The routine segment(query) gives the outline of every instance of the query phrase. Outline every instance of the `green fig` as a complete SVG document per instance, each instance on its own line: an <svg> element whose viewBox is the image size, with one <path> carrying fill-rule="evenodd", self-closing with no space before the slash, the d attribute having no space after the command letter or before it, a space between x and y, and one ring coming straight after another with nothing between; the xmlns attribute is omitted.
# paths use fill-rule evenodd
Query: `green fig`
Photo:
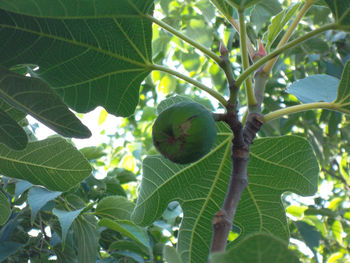
<svg viewBox="0 0 350 263"><path fill-rule="evenodd" d="M164 156L175 163L186 164L194 162L198 160L208 153L209 153L214 143L216 136L216 126L211 112L208 111L205 107L198 103L185 101L185 102L176 103L160 113L153 126L152 133L153 142L157 150Z"/></svg>

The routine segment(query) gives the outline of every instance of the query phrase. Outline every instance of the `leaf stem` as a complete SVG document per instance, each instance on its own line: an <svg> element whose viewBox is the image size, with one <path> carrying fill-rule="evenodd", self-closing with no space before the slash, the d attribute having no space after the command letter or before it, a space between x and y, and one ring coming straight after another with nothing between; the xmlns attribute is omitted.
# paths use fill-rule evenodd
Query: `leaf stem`
<svg viewBox="0 0 350 263"><path fill-rule="evenodd" d="M283 46L274 50L274 51L270 53L266 56L260 59L254 64L245 70L239 77L236 82L239 87L247 77L267 62L279 55L285 51L295 46L296 46L302 42L311 38L325 31L333 29L337 29L338 25L336 23L332 23L321 27L310 32L294 40L289 42Z"/></svg>
<svg viewBox="0 0 350 263"><path fill-rule="evenodd" d="M242 58L243 67L243 71L245 71L249 66L249 61L247 49L246 32L246 30L244 18L244 14L243 12L239 12L239 18L240 38L240 47ZM245 81L246 94L248 103L248 108L254 107L257 103L255 97L251 78L248 76ZM240 87L240 84L236 86Z"/></svg>
<svg viewBox="0 0 350 263"><path fill-rule="evenodd" d="M167 73L185 81L193 85L206 92L219 101L222 105L226 107L227 103L226 99L219 93L216 91L206 86L198 81L179 72L161 65L157 65L153 64L155 65L151 65L148 67L152 70L156 70Z"/></svg>
<svg viewBox="0 0 350 263"><path fill-rule="evenodd" d="M306 1L289 28L287 30L280 41L277 46L277 49L282 47L287 43L291 36L294 31L302 18L312 5L314 3L311 1ZM268 75L276 62L278 58L278 56L277 56L272 59L264 66L263 71L264 73Z"/></svg>
<svg viewBox="0 0 350 263"><path fill-rule="evenodd" d="M144 17L153 22L162 28L176 36L199 50L212 59L218 64L220 64L222 60L221 60L220 56L219 56L209 49L180 32L176 29L165 23L164 22L157 19L151 15L149 14L144 14Z"/></svg>
<svg viewBox="0 0 350 263"><path fill-rule="evenodd" d="M282 116L296 113L308 110L315 109L326 109L339 111L342 110L336 106L338 105L333 102L316 102L314 103L302 104L289 107L277 110L264 115L264 122L266 122L282 117Z"/></svg>

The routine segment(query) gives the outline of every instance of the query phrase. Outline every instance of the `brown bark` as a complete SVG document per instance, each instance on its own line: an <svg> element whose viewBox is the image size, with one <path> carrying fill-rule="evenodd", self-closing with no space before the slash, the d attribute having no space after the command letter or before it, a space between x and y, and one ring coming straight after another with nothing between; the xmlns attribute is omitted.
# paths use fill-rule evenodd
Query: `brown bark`
<svg viewBox="0 0 350 263"><path fill-rule="evenodd" d="M211 244L211 252L225 251L228 236L231 229L237 207L242 194L248 183L247 169L249 157L249 148L253 141L257 133L260 129L263 123L263 115L256 113L250 113L244 126L241 123L238 119L237 112L228 112L224 120L230 127L234 135L232 142L232 170L229 184L223 204L222 208L216 213L213 219L213 232Z"/></svg>

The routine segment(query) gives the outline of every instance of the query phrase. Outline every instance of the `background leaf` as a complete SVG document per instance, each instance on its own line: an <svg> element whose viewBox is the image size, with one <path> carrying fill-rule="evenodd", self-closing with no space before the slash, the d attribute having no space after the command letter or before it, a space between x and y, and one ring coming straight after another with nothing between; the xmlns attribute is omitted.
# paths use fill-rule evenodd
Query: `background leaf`
<svg viewBox="0 0 350 263"><path fill-rule="evenodd" d="M22 151L13 151L4 146L0 145L0 173L10 177L26 180L33 184L41 185L52 191L67 191L85 178L90 175L91 169L90 165L80 152L64 139L60 138L50 138L45 140L29 143L26 149Z"/></svg>
<svg viewBox="0 0 350 263"><path fill-rule="evenodd" d="M72 211L66 211L54 208L53 211L52 211L54 215L56 215L59 221L61 226L62 236L62 243L65 244L65 240L69 229L74 221L80 214L84 209L84 208Z"/></svg>
<svg viewBox="0 0 350 263"><path fill-rule="evenodd" d="M268 27L268 32L264 35L265 41L265 46L266 50L270 50L270 48L273 43L277 37L295 13L299 8L301 5L301 3L297 4L295 4L290 6L286 9L283 10L272 19L271 23Z"/></svg>
<svg viewBox="0 0 350 263"><path fill-rule="evenodd" d="M243 10L253 5L258 3L259 2L263 0L226 0L226 1L237 9L239 10Z"/></svg>
<svg viewBox="0 0 350 263"><path fill-rule="evenodd" d="M121 196L110 196L101 200L98 204L95 211L95 214L100 217L104 217L112 219L129 220L130 220L130 216L132 211L133 211L135 205L126 198Z"/></svg>
<svg viewBox="0 0 350 263"><path fill-rule="evenodd" d="M316 75L309 76L305 78L292 83L287 89L286 91L291 94L295 96L303 103L307 103L323 101L326 102L331 102L335 100L337 96L339 81L337 78L327 75L316 74Z"/></svg>
<svg viewBox="0 0 350 263"><path fill-rule="evenodd" d="M295 223L300 233L306 244L311 250L315 255L316 258L317 256L316 252L317 253L315 249L318 247L319 247L321 237L321 233L313 226L303 221L297 221Z"/></svg>
<svg viewBox="0 0 350 263"><path fill-rule="evenodd" d="M337 0L325 0L325 1L330 8L336 21L342 30L345 30L349 31L350 29L350 3L349 1Z"/></svg>
<svg viewBox="0 0 350 263"><path fill-rule="evenodd" d="M91 132L80 121L67 107L56 93L43 81L37 78L27 77L21 75L10 71L0 66L0 97L9 104L31 115L58 133L67 137L86 138L91 136Z"/></svg>
<svg viewBox="0 0 350 263"><path fill-rule="evenodd" d="M228 17L232 17L234 11L231 5L225 0L210 0L210 1L224 16Z"/></svg>
<svg viewBox="0 0 350 263"><path fill-rule="evenodd" d="M3 111L1 109L0 111L0 143L2 143L8 147L15 150L23 150L26 146L28 142L28 138L27 135L23 129L19 124Z"/></svg>
<svg viewBox="0 0 350 263"><path fill-rule="evenodd" d="M0 262L1 262L7 258L9 256L13 254L18 250L26 244L24 244L19 243L10 241L6 241L4 242L0 242Z"/></svg>
<svg viewBox="0 0 350 263"><path fill-rule="evenodd" d="M31 222L33 223L36 216L40 209L42 209L48 202L53 200L60 195L61 195L61 192L53 192L41 187L33 187L29 190L28 195L28 201L31 208Z"/></svg>
<svg viewBox="0 0 350 263"><path fill-rule="evenodd" d="M145 230L142 228L134 224L132 221L128 220L113 220L106 218L104 218L99 221L99 225L102 226L106 227L115 231L119 232L125 236L137 242L147 248L150 249L150 241Z"/></svg>
<svg viewBox="0 0 350 263"><path fill-rule="evenodd" d="M85 215L79 217L74 221L72 225L74 236L74 240L77 245L78 262L91 263L95 263L97 258L98 248L98 244L100 233L99 235L98 229L97 222L94 216L89 215Z"/></svg>
<svg viewBox="0 0 350 263"><path fill-rule="evenodd" d="M180 255L177 251L175 247L165 246L164 249L163 253L164 255L164 259L165 259L167 263L181 263L183 262Z"/></svg>
<svg viewBox="0 0 350 263"><path fill-rule="evenodd" d="M7 221L11 214L11 209L10 204L5 194L1 191L0 192L0 212L1 210L0 217L0 225L3 225Z"/></svg>
<svg viewBox="0 0 350 263"><path fill-rule="evenodd" d="M256 24L258 30L264 26L270 19L272 17L281 12L281 6L278 0L265 0L260 2L253 7L252 6L252 10L250 14L250 18L254 24Z"/></svg>
<svg viewBox="0 0 350 263"><path fill-rule="evenodd" d="M337 97L336 98L334 102L334 103L338 110L339 110L345 113L350 114L350 61L348 61L345 66L342 75L338 89Z"/></svg>
<svg viewBox="0 0 350 263"><path fill-rule="evenodd" d="M21 64L34 64L40 66L34 75L44 80L60 94L68 105L78 112L87 112L99 105L103 106L107 111L119 116L128 116L133 114L139 99L139 88L142 81L150 72L149 66L152 54L151 45L152 33L151 22L143 18L138 12L146 13L151 11L153 0L142 1L138 0L116 1L105 0L97 5L93 2L85 1L82 9L78 2L52 0L49 5L43 1L38 0L37 5L30 5L25 1L1 1L1 7L6 9L0 10L0 39L7 39L0 47L0 64L8 68Z"/></svg>
<svg viewBox="0 0 350 263"><path fill-rule="evenodd" d="M216 253L211 256L211 263L248 263L252 262L267 263L296 263L300 262L296 255L290 250L289 250L286 242L275 237L267 234L260 233L260 234L251 235L247 237L239 244L234 248L222 253Z"/></svg>

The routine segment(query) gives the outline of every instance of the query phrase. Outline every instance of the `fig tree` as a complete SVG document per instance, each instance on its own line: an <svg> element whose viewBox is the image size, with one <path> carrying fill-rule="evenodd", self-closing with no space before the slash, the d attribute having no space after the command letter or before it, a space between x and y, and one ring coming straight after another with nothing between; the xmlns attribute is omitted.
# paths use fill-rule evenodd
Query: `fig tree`
<svg viewBox="0 0 350 263"><path fill-rule="evenodd" d="M176 163L185 164L195 162L205 155L210 152L216 137L216 128L212 113L208 111L205 107L198 103L185 101L173 105L160 113L153 126L152 133L153 142L156 148L163 156Z"/></svg>

